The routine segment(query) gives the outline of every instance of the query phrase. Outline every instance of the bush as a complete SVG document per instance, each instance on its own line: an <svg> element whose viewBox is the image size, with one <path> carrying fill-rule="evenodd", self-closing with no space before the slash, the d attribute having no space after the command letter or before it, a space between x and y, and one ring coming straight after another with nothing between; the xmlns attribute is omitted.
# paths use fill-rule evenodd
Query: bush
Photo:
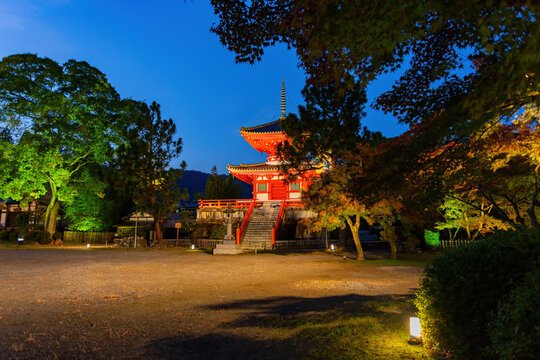
<svg viewBox="0 0 540 360"><path fill-rule="evenodd" d="M440 353L449 353L460 359L475 359L490 358L489 322L497 311L498 305L524 278L526 273L530 272L537 265L540 254L540 231L524 230L522 231L498 232L484 239L448 252L437 258L426 266L415 301L422 325L423 339L427 346Z"/></svg>
<svg viewBox="0 0 540 360"><path fill-rule="evenodd" d="M441 245L440 240L439 233L437 232L433 232L429 230L425 229L427 230L424 230L424 236L426 244L430 247L438 247Z"/></svg>
<svg viewBox="0 0 540 360"><path fill-rule="evenodd" d="M222 225L213 228L209 236L212 239L223 239L225 236L227 232L226 231L226 226Z"/></svg>
<svg viewBox="0 0 540 360"><path fill-rule="evenodd" d="M20 233L16 230L11 230L9 233L9 242L16 243L18 242L19 234Z"/></svg>
<svg viewBox="0 0 540 360"><path fill-rule="evenodd" d="M15 216L14 222L14 226L18 228L24 228L28 226L30 220L30 216L28 213L24 212L23 212Z"/></svg>
<svg viewBox="0 0 540 360"><path fill-rule="evenodd" d="M23 236L24 240L25 243L30 244L31 244L38 241L38 231L32 231L30 232L29 232Z"/></svg>
<svg viewBox="0 0 540 360"><path fill-rule="evenodd" d="M41 230L41 231L36 232L37 241L41 244L48 244L52 241L51 236L49 232L45 230Z"/></svg>
<svg viewBox="0 0 540 360"><path fill-rule="evenodd" d="M502 303L490 327L490 335L492 346L493 358L502 359L537 359L540 351L540 267L535 270L527 274L523 283L510 294L506 302Z"/></svg>
<svg viewBox="0 0 540 360"><path fill-rule="evenodd" d="M4 242L9 240L9 238L10 232L8 231L0 231L0 241L4 241Z"/></svg>
<svg viewBox="0 0 540 360"><path fill-rule="evenodd" d="M61 232L56 232L52 235L52 239L55 240L59 240L57 239L62 240L63 238L63 233Z"/></svg>

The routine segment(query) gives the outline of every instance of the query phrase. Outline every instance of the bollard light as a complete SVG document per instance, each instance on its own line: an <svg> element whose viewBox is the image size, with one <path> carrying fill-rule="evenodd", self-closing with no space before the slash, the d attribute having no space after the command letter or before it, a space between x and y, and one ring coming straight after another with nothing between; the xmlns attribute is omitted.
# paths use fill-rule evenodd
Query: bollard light
<svg viewBox="0 0 540 360"><path fill-rule="evenodd" d="M21 244L23 243L24 239L22 238L18 238L18 243Z"/></svg>
<svg viewBox="0 0 540 360"><path fill-rule="evenodd" d="M335 249L335 248L334 244L332 244L331 243L330 248L333 252Z"/></svg>
<svg viewBox="0 0 540 360"><path fill-rule="evenodd" d="M87 244L86 248L87 247L88 250L90 248L90 244Z"/></svg>
<svg viewBox="0 0 540 360"><path fill-rule="evenodd" d="M418 317L410 317L410 338L411 340L415 340L417 341L421 339L421 328L420 321Z"/></svg>
<svg viewBox="0 0 540 360"><path fill-rule="evenodd" d="M195 246L193 243L191 246L191 250L195 250Z"/></svg>

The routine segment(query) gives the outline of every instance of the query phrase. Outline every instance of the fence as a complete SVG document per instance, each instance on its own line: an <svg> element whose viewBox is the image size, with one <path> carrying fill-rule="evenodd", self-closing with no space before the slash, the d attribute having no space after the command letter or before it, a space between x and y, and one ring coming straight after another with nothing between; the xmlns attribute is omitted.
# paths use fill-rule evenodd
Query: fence
<svg viewBox="0 0 540 360"><path fill-rule="evenodd" d="M209 249L215 249L216 245L221 243L224 241L220 239L177 239L179 240L173 239L164 239L162 241L164 246L175 246L189 248L194 244L196 248Z"/></svg>
<svg viewBox="0 0 540 360"><path fill-rule="evenodd" d="M322 239L299 239L295 240L275 240L275 250L296 249L326 249L326 241ZM331 244L337 245L338 240L328 240L328 247L330 248Z"/></svg>
<svg viewBox="0 0 540 360"><path fill-rule="evenodd" d="M95 244L103 244L112 243L115 235L115 233L111 232L88 232L68 231L64 231L63 236L63 241L70 242L86 243Z"/></svg>
<svg viewBox="0 0 540 360"><path fill-rule="evenodd" d="M461 239L459 240L441 240L441 248L455 248L464 245L469 244L473 241L469 240L465 240Z"/></svg>

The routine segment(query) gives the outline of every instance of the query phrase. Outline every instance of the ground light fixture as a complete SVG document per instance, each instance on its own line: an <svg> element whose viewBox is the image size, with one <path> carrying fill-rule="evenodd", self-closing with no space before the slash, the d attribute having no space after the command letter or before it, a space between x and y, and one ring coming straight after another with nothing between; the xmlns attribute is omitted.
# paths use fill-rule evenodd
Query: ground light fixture
<svg viewBox="0 0 540 360"><path fill-rule="evenodd" d="M335 248L334 244L331 244L330 246L330 250L334 251L335 249Z"/></svg>
<svg viewBox="0 0 540 360"><path fill-rule="evenodd" d="M24 239L22 238L18 238L18 243L21 244L23 243Z"/></svg>
<svg viewBox="0 0 540 360"><path fill-rule="evenodd" d="M410 340L413 341L421 341L421 328L420 321L418 317L410 317Z"/></svg>
<svg viewBox="0 0 540 360"><path fill-rule="evenodd" d="M86 248L87 247L88 250L90 248L90 244L87 244Z"/></svg>
<svg viewBox="0 0 540 360"><path fill-rule="evenodd" d="M195 246L193 243L191 246L191 250L195 250Z"/></svg>

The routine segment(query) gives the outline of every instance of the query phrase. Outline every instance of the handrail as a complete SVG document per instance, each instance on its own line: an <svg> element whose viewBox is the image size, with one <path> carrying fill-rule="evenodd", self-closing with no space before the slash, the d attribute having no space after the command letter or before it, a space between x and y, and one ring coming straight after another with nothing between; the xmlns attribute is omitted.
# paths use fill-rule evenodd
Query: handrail
<svg viewBox="0 0 540 360"><path fill-rule="evenodd" d="M240 208L249 207L253 200L249 199L213 199L215 200L209 199L211 200L198 200L199 208L225 208L229 207L229 205L233 208Z"/></svg>
<svg viewBox="0 0 540 360"><path fill-rule="evenodd" d="M245 231L251 215L256 204L256 201L252 200L251 199L251 203L245 215L241 225L239 229L239 231L237 231L237 239L236 243L240 245L242 237Z"/></svg>
<svg viewBox="0 0 540 360"><path fill-rule="evenodd" d="M271 239L272 248L274 249L275 246L276 236L286 205L286 201L284 199L281 203L280 209L277 217L275 225L272 230Z"/></svg>
<svg viewBox="0 0 540 360"><path fill-rule="evenodd" d="M286 201L282 201L278 215L277 219L276 220L275 226L276 232L279 227L284 211L286 205Z"/></svg>

